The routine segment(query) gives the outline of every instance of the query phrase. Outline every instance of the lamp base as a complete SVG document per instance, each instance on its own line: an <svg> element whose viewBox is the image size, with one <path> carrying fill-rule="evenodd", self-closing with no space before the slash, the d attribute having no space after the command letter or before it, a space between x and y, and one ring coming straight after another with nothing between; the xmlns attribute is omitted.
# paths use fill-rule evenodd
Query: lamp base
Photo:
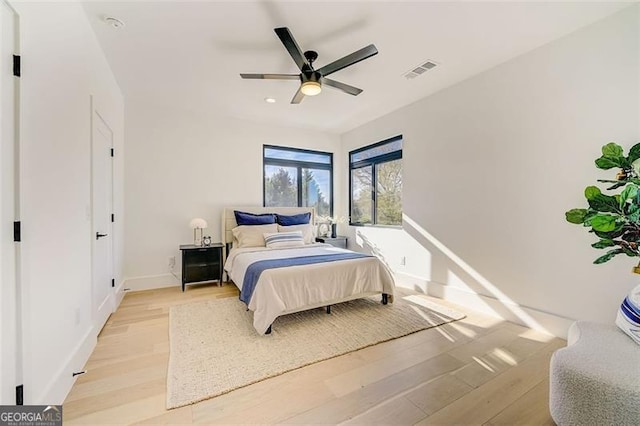
<svg viewBox="0 0 640 426"><path fill-rule="evenodd" d="M203 244L203 229L201 228L197 228L195 229L194 230L194 240L193 244L196 246L202 246Z"/></svg>

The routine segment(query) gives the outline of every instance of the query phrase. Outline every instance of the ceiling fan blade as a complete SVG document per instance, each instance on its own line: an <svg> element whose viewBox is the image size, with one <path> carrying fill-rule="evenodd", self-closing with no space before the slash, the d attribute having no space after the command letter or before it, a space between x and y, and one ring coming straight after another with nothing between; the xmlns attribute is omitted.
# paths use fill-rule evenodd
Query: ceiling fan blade
<svg viewBox="0 0 640 426"><path fill-rule="evenodd" d="M291 33L287 27L281 27L279 28L275 28L274 30L289 53L300 70L302 71L304 65L309 65L306 60L301 49L293 37Z"/></svg>
<svg viewBox="0 0 640 426"><path fill-rule="evenodd" d="M291 104L300 104L303 99L305 95L303 94L301 90L301 86L300 86L291 101Z"/></svg>
<svg viewBox="0 0 640 426"><path fill-rule="evenodd" d="M377 54L378 52L377 48L372 44L371 44L342 58L335 61L317 70L319 72L324 76L327 76L335 72L359 62Z"/></svg>
<svg viewBox="0 0 640 426"><path fill-rule="evenodd" d="M359 95L363 90L353 86L334 80L326 78L321 78L321 84L329 86L340 90L348 94L355 96Z"/></svg>
<svg viewBox="0 0 640 426"><path fill-rule="evenodd" d="M299 74L261 74L245 73L241 73L240 76L244 79L262 79L285 80L299 80L300 78Z"/></svg>

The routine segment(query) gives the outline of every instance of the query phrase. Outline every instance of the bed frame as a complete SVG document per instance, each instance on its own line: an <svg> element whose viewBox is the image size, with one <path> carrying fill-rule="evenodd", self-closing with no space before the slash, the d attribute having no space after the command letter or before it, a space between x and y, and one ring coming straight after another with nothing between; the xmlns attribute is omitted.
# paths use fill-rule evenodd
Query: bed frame
<svg viewBox="0 0 640 426"><path fill-rule="evenodd" d="M234 239L232 229L238 226L235 217L234 211L236 210L255 214L272 213L287 215L293 215L311 212L310 224L316 225L316 218L315 209L311 207L267 207L245 206L228 207L223 210L221 236L223 247L223 259L226 260L227 255L231 249ZM326 314L331 314L331 305L378 294L382 295L381 303L386 305L390 298L386 293L365 293L342 299L326 301L321 304L305 306L304 308L285 312L281 315L322 307L326 307ZM271 334L272 328L270 325L265 334Z"/></svg>

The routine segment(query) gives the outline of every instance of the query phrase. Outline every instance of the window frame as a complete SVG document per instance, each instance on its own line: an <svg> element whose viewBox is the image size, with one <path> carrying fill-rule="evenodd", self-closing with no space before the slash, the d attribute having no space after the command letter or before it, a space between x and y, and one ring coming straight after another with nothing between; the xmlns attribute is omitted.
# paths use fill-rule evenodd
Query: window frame
<svg viewBox="0 0 640 426"><path fill-rule="evenodd" d="M403 135L398 135L373 144L369 145L350 151L348 155L349 165L349 226L365 226L388 227L395 228L402 227L402 225L382 225L377 223L377 176L376 165L396 160L402 159L403 148L400 150L353 162L351 161L352 155L364 151L391 143L403 139ZM371 166L371 178L372 182L371 189L371 223L353 222L352 216L353 194L353 180L352 171L361 168Z"/></svg>
<svg viewBox="0 0 640 426"><path fill-rule="evenodd" d="M302 181L302 169L317 169L329 171L329 185L331 194L329 202L329 214L333 217L334 205L334 192L333 153L300 148L263 144L263 152L262 156L263 160L263 177L262 181L263 185L263 207L266 207L266 166L291 167L296 168L297 193L298 207L306 207L301 205L303 200ZM319 163L308 161L280 159L275 159L266 157L266 149L271 149L301 153L305 153L327 155L329 158L329 163Z"/></svg>

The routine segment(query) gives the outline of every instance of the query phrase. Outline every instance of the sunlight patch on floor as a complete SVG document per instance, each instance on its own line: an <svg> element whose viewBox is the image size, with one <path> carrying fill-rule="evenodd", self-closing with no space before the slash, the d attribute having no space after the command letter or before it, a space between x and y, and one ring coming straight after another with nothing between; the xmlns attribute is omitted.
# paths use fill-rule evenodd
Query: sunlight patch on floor
<svg viewBox="0 0 640 426"><path fill-rule="evenodd" d="M514 366L518 364L516 360L511 354L504 350L499 348L497 348L493 350L492 355L496 357L502 361L512 366Z"/></svg>
<svg viewBox="0 0 640 426"><path fill-rule="evenodd" d="M487 370L493 373L495 373L495 371L490 364L475 356L472 356L472 359L476 362L481 366Z"/></svg>

